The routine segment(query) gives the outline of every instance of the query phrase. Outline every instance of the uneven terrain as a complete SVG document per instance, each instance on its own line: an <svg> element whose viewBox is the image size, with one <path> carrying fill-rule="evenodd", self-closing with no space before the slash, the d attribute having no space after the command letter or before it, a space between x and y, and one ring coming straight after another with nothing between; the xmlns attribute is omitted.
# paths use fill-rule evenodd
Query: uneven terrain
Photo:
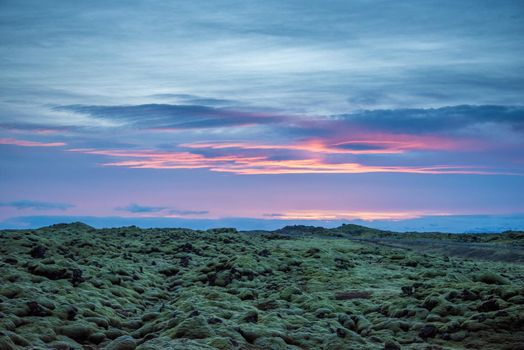
<svg viewBox="0 0 524 350"><path fill-rule="evenodd" d="M0 349L272 349L524 349L524 266L521 260L524 234L513 232L497 235L396 234L350 225L330 230L297 226L271 232L237 232L233 228L198 231L183 229L140 229L135 227L96 229L80 223L55 225L37 230L0 230ZM473 249L475 254L460 254Z"/></svg>

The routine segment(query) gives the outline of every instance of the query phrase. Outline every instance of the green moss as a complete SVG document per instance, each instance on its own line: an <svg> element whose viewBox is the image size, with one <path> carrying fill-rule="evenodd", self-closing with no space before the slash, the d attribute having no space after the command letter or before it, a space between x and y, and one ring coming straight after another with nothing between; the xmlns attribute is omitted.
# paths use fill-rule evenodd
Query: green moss
<svg viewBox="0 0 524 350"><path fill-rule="evenodd" d="M253 348L314 349L379 349L388 345L393 350L398 344L404 350L420 349L422 328L431 324L438 330L435 337L426 337L424 346L458 349L483 344L483 349L515 348L523 336L521 328L524 303L523 266L518 264L485 262L427 254L348 240L318 238L314 230L295 239L266 238L251 234L165 229L142 230L135 228L78 231L68 226L57 226L12 239L12 232L0 237L0 252L9 262L0 261L0 274L5 277L0 289L0 327L10 332L9 340L19 349L24 340L36 349L55 347L80 349L84 347L103 348L119 337L130 336L139 343L136 349L232 349ZM45 258L33 259L27 250L35 244L46 245ZM72 268L80 268L86 280L75 286L70 282ZM64 272L66 278L50 278L44 275Z"/></svg>
<svg viewBox="0 0 524 350"><path fill-rule="evenodd" d="M208 324L206 320L203 316L197 316L185 320L178 325L174 329L170 334L172 338L183 338L198 339L207 338L213 336L214 332Z"/></svg>

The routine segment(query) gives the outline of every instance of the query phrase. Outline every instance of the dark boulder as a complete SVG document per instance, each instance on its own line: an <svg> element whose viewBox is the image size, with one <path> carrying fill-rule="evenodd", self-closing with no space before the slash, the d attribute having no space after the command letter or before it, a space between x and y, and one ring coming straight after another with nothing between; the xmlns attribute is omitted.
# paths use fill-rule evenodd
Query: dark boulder
<svg viewBox="0 0 524 350"><path fill-rule="evenodd" d="M368 291L362 291L355 290L351 291L347 291L339 292L335 293L335 297L334 295L335 300L341 300L362 299L367 299L371 298L372 293Z"/></svg>
<svg viewBox="0 0 524 350"><path fill-rule="evenodd" d="M81 283L84 282L84 278L82 276L82 270L78 269L73 269L72 271L71 282L75 287Z"/></svg>
<svg viewBox="0 0 524 350"><path fill-rule="evenodd" d="M253 323L257 323L258 321L258 313L255 311L250 311L243 317L243 321L246 322Z"/></svg>
<svg viewBox="0 0 524 350"><path fill-rule="evenodd" d="M495 311L499 310L500 307L496 299L491 299L479 305L477 309L480 312L488 312Z"/></svg>
<svg viewBox="0 0 524 350"><path fill-rule="evenodd" d="M176 275L179 273L179 269L174 267L171 267L160 270L159 272L167 277L171 277Z"/></svg>
<svg viewBox="0 0 524 350"><path fill-rule="evenodd" d="M479 298L477 294L473 292L468 289L463 289L460 295L460 296L462 300L467 301L473 301L478 299Z"/></svg>
<svg viewBox="0 0 524 350"><path fill-rule="evenodd" d="M67 279L69 275L68 271L64 268L54 265L37 265L29 268L31 273L36 275L45 277L52 280Z"/></svg>
<svg viewBox="0 0 524 350"><path fill-rule="evenodd" d="M401 349L400 345L393 341L390 340L385 342L383 350L401 350Z"/></svg>
<svg viewBox="0 0 524 350"><path fill-rule="evenodd" d="M191 259L192 258L188 256L184 256L180 258L180 265L183 267L188 267L189 263Z"/></svg>
<svg viewBox="0 0 524 350"><path fill-rule="evenodd" d="M412 296L415 292L415 288L412 286L403 286L401 287L402 295L407 296Z"/></svg>
<svg viewBox="0 0 524 350"><path fill-rule="evenodd" d="M35 301L29 301L31 302L27 302L28 311L27 316L36 316L41 317L50 316L52 313L50 311L43 307Z"/></svg>
<svg viewBox="0 0 524 350"><path fill-rule="evenodd" d="M424 339L436 337L438 331L435 325L424 325L419 331L419 336Z"/></svg>
<svg viewBox="0 0 524 350"><path fill-rule="evenodd" d="M45 257L46 250L48 250L45 247L38 245L34 247L33 247L30 252L31 257L40 259Z"/></svg>

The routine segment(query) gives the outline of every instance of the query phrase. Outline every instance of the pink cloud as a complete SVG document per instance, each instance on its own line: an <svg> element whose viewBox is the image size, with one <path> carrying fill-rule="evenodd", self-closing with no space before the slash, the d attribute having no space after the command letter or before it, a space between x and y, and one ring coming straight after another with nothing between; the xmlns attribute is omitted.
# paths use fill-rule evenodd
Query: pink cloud
<svg viewBox="0 0 524 350"><path fill-rule="evenodd" d="M193 149L213 149L218 150L222 149L226 150L230 149L247 150L266 150L275 151L286 150L328 154L353 154L357 155L374 154L398 154L413 150L464 150L473 147L472 143L432 136L422 136L399 134L387 134L367 133L367 134L333 138L324 140L315 138L287 144L267 144L252 142L201 142L181 144L181 147Z"/></svg>
<svg viewBox="0 0 524 350"><path fill-rule="evenodd" d="M41 142L35 141L21 140L10 138L0 138L0 144L9 145L13 145L25 147L56 147L65 146L66 144L67 143L59 142Z"/></svg>
<svg viewBox="0 0 524 350"><path fill-rule="evenodd" d="M348 174L385 172L398 173L443 174L489 174L489 172L466 166L438 165L424 166L389 166L367 165L355 162L328 163L323 158L313 157L302 159L292 159L274 160L266 156L245 156L241 154L230 155L210 156L188 152L172 152L149 150L107 150L85 149L72 149L68 151L88 154L101 155L117 158L126 158L119 161L103 163L102 166L111 166L148 169L208 169L215 172L225 172L244 175L275 174L303 174L307 173L328 174L343 173Z"/></svg>
<svg viewBox="0 0 524 350"><path fill-rule="evenodd" d="M389 149L385 148L378 150L353 150L333 147L338 145L327 145L319 140L309 140L309 141L292 144L278 144L272 145L268 144L246 143L211 142L209 143L195 143L183 144L179 146L195 149L231 149L254 150L272 150L276 151L283 150L299 151L330 154L384 154L401 153L404 151L397 149Z"/></svg>
<svg viewBox="0 0 524 350"><path fill-rule="evenodd" d="M11 133L17 134L44 135L50 135L65 134L69 132L63 128L59 129L47 128L30 128L26 129L22 128L8 128L10 127L4 128L4 129Z"/></svg>
<svg viewBox="0 0 524 350"><path fill-rule="evenodd" d="M155 169L207 169L214 172L222 172L246 175L275 174L350 174L387 172L392 173L443 174L494 174L485 169L468 166L443 164L434 164L417 166L409 165L368 165L356 160L355 155L378 155L401 154L417 151L461 151L478 149L478 145L469 140L457 140L440 136L386 133L355 128L323 138L313 138L291 142L265 143L250 141L214 141L187 143L178 145L184 151L73 149L69 151L108 156L116 159L101 165L108 166Z"/></svg>

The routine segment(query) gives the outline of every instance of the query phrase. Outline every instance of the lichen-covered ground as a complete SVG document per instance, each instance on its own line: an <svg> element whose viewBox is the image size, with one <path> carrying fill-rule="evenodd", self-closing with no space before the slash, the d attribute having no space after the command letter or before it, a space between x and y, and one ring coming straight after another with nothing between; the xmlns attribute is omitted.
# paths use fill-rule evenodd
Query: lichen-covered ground
<svg viewBox="0 0 524 350"><path fill-rule="evenodd" d="M282 236L238 233L226 230L203 231L129 228L96 230L82 224L70 224L30 231L0 231L0 349L253 349L524 349L524 265L508 262L501 263L433 255L342 239L329 239L312 236L287 239Z"/></svg>

